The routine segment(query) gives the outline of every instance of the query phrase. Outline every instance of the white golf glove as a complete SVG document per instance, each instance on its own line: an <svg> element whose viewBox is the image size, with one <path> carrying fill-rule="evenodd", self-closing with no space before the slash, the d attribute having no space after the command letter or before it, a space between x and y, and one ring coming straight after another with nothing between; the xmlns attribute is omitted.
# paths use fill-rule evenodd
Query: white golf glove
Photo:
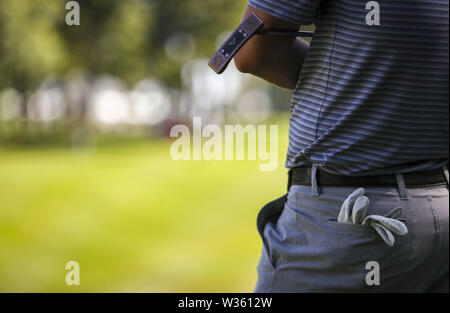
<svg viewBox="0 0 450 313"><path fill-rule="evenodd" d="M338 222L353 224L360 224L369 227L373 227L384 241L391 247L395 244L395 238L393 233L402 236L406 235L408 232L406 225L397 219L402 213L402 208L396 208L389 212L386 216L374 215L370 215L366 217L366 215L369 205L369 198L365 196L365 188L359 188L352 193L344 202L341 208L338 218Z"/></svg>

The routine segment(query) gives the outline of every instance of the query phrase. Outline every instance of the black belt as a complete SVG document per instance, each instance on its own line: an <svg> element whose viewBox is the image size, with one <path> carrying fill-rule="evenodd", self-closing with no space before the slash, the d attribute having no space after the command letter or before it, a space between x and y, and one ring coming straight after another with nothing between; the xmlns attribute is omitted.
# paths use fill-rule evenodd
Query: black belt
<svg viewBox="0 0 450 313"><path fill-rule="evenodd" d="M396 175L359 176L346 176L331 174L319 169L317 169L316 177L318 186L327 187L393 187L397 186L397 180ZM408 173L402 174L406 187L415 188L432 187L447 184L446 176L443 169L431 170L432 171ZM312 167L298 167L290 169L289 173L289 187L293 185L302 185L311 186L312 172Z"/></svg>

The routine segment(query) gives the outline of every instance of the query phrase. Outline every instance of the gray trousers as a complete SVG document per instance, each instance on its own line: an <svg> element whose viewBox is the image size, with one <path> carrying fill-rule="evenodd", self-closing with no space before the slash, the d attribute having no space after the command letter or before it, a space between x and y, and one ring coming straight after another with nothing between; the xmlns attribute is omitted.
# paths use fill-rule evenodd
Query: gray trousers
<svg viewBox="0 0 450 313"><path fill-rule="evenodd" d="M449 292L449 194L447 185L425 188L404 189L400 184L399 188L366 188L366 194L370 200L369 214L384 215L393 209L399 207L403 208L403 214L399 219L407 225L409 232L405 237L396 236L396 244L391 248L381 239L373 228L368 228L358 225L338 223L337 218L342 203L356 188L327 187L315 189L307 186L292 186L289 191L287 200L277 221L271 222L264 218L257 221L264 242L262 254L258 267L258 281L254 292ZM378 265L379 281L374 283L373 261ZM266 206L263 210L274 210L273 206ZM269 212L259 212L266 216L274 216Z"/></svg>

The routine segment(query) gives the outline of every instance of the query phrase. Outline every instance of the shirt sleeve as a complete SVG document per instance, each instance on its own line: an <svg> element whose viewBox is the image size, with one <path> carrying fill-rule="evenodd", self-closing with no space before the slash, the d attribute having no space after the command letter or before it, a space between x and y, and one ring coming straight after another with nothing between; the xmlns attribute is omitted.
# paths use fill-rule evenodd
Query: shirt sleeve
<svg viewBox="0 0 450 313"><path fill-rule="evenodd" d="M322 0L248 0L248 5L256 9L283 20L302 25L309 25L314 23L316 19L319 7Z"/></svg>

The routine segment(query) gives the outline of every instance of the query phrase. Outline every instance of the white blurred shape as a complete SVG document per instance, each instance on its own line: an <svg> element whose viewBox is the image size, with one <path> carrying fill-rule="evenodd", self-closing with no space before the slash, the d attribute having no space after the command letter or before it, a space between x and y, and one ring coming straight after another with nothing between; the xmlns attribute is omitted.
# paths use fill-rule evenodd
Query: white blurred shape
<svg viewBox="0 0 450 313"><path fill-rule="evenodd" d="M0 93L0 119L5 121L14 119L20 116L21 109L22 95L16 90L11 88L5 90Z"/></svg>
<svg viewBox="0 0 450 313"><path fill-rule="evenodd" d="M138 83L135 88L130 94L133 112L131 120L134 124L153 125L161 124L169 115L171 111L171 105L170 96L159 83L150 79L146 79Z"/></svg>
<svg viewBox="0 0 450 313"><path fill-rule="evenodd" d="M196 59L186 64L182 70L182 79L184 84L190 92L192 97L192 105L207 109L213 107L232 104L238 97L242 89L244 82L242 75L237 70L233 62L231 62L228 68L223 74L219 75L209 68L207 59Z"/></svg>
<svg viewBox="0 0 450 313"><path fill-rule="evenodd" d="M107 124L117 124L126 122L129 114L128 109L128 99L125 93L118 90L110 89L106 89L98 92L92 97L92 104L94 108L94 112L95 116L99 122Z"/></svg>
<svg viewBox="0 0 450 313"><path fill-rule="evenodd" d="M116 79L107 76L99 79L94 85L93 91L88 101L91 115L100 123L112 125L125 123L130 120L130 111L129 106L130 102L127 93L125 92L121 82Z"/></svg>
<svg viewBox="0 0 450 313"><path fill-rule="evenodd" d="M82 116L84 113L86 100L89 94L90 88L91 87L87 79L87 77L82 71L78 70L72 70L67 77L66 82L66 89L67 104L71 114L72 115Z"/></svg>
<svg viewBox="0 0 450 313"><path fill-rule="evenodd" d="M43 83L43 87L39 88L32 96L28 102L28 113L31 120L36 121L47 122L51 122L63 116L64 112L65 114L66 106L64 92L58 87L44 87L48 83Z"/></svg>
<svg viewBox="0 0 450 313"><path fill-rule="evenodd" d="M272 102L270 97L267 91L261 88L255 88L247 91L240 97L237 103L237 111L239 115L247 121L255 123L262 122L266 120L270 116L272 109Z"/></svg>

